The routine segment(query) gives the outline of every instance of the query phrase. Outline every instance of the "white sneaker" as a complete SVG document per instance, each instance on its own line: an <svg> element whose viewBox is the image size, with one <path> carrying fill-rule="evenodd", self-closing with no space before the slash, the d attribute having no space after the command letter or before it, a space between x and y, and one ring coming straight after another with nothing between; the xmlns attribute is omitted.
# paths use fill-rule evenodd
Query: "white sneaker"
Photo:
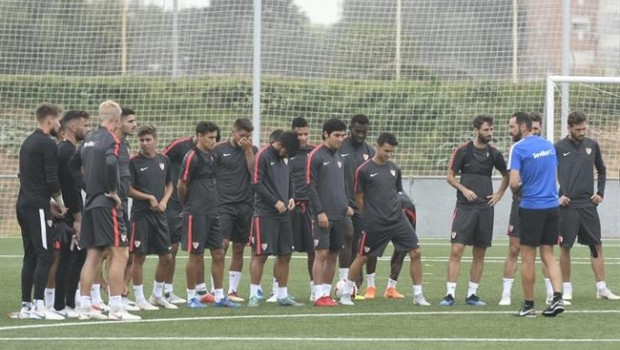
<svg viewBox="0 0 620 350"><path fill-rule="evenodd" d="M570 292L564 292L562 298L564 301L568 300L572 300L573 298L573 296L572 291Z"/></svg>
<svg viewBox="0 0 620 350"><path fill-rule="evenodd" d="M65 307L65 309L63 310L66 316L66 318L79 318L80 314L77 310L74 309L69 307Z"/></svg>
<svg viewBox="0 0 620 350"><path fill-rule="evenodd" d="M30 319L51 320L65 320L65 317L61 314L54 310L50 310L46 308L42 310L37 310L33 309L29 311Z"/></svg>
<svg viewBox="0 0 620 350"><path fill-rule="evenodd" d="M174 294L174 292L170 292L165 294L166 299L169 303L174 304L182 304L186 303L186 300Z"/></svg>
<svg viewBox="0 0 620 350"><path fill-rule="evenodd" d="M141 309L134 303L133 305L129 304L122 304L123 309L126 311L131 312L140 311Z"/></svg>
<svg viewBox="0 0 620 350"><path fill-rule="evenodd" d="M124 321L132 321L139 320L143 319L140 316L131 314L126 311L122 309L121 310L120 312L110 312L109 317L107 317L111 320Z"/></svg>
<svg viewBox="0 0 620 350"><path fill-rule="evenodd" d="M121 302L123 306L128 305L136 307L136 303L128 298L129 297L124 296L121 298Z"/></svg>
<svg viewBox="0 0 620 350"><path fill-rule="evenodd" d="M164 308L165 309L177 309L179 308L175 305L169 302L163 297L156 297L152 295L149 298L149 303L156 306L160 306Z"/></svg>
<svg viewBox="0 0 620 350"><path fill-rule="evenodd" d="M90 319L97 320L107 320L108 318L107 316L103 314L98 310L91 307L90 311L86 312L82 310L80 311L79 320L92 320Z"/></svg>
<svg viewBox="0 0 620 350"><path fill-rule="evenodd" d="M30 317L30 310L26 308L23 308L19 310L21 311L16 312L12 312L9 316L9 318L16 319L29 319Z"/></svg>
<svg viewBox="0 0 620 350"><path fill-rule="evenodd" d="M316 300L315 295L313 290L311 290L309 299L310 301L311 302L317 301Z"/></svg>
<svg viewBox="0 0 620 350"><path fill-rule="evenodd" d="M109 306L102 302L101 303L97 305L93 304L91 307L96 310L102 313L107 312L111 311L110 310Z"/></svg>
<svg viewBox="0 0 620 350"><path fill-rule="evenodd" d="M277 296L276 294L272 292L269 297L266 301L268 303L276 303L277 301Z"/></svg>
<svg viewBox="0 0 620 350"><path fill-rule="evenodd" d="M341 299L340 297L339 303L342 305L349 306L353 306L355 305L352 300L352 298L350 294L342 294Z"/></svg>
<svg viewBox="0 0 620 350"><path fill-rule="evenodd" d="M511 304L511 296L509 295L503 295L498 305L503 306L510 306Z"/></svg>
<svg viewBox="0 0 620 350"><path fill-rule="evenodd" d="M423 295L424 294L417 294L419 295L415 295L413 299L413 303L416 305L423 306L430 306L431 304L427 301Z"/></svg>
<svg viewBox="0 0 620 350"><path fill-rule="evenodd" d="M159 308L153 305L147 301L145 300L141 300L136 302L138 308L140 308L140 310L144 310L149 311L159 310Z"/></svg>
<svg viewBox="0 0 620 350"><path fill-rule="evenodd" d="M607 288L608 289L597 290L596 297L598 299L616 300L620 300L620 296L613 294L611 290Z"/></svg>

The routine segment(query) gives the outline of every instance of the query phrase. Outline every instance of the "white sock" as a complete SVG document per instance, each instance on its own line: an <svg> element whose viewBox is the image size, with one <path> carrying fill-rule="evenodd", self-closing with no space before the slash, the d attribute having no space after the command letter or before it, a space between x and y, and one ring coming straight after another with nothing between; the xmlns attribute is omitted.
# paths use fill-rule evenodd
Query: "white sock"
<svg viewBox="0 0 620 350"><path fill-rule="evenodd" d="M91 312L92 300L90 296L86 296L82 295L80 297L80 301L81 309L86 312Z"/></svg>
<svg viewBox="0 0 620 350"><path fill-rule="evenodd" d="M197 292L206 292L207 290L206 284L203 282L201 283L196 285L195 288Z"/></svg>
<svg viewBox="0 0 620 350"><path fill-rule="evenodd" d="M214 297L216 303L220 302L224 297L223 287L218 289L213 289Z"/></svg>
<svg viewBox="0 0 620 350"><path fill-rule="evenodd" d="M367 286L368 288L373 287L375 287L375 273L371 273L373 274L367 274Z"/></svg>
<svg viewBox="0 0 620 350"><path fill-rule="evenodd" d="M196 297L196 289L187 289L187 301L189 302L192 298Z"/></svg>
<svg viewBox="0 0 620 350"><path fill-rule="evenodd" d="M102 303L101 294L101 290L100 292L101 285L99 284L93 284L91 290L91 296L92 304L97 305L101 304Z"/></svg>
<svg viewBox="0 0 620 350"><path fill-rule="evenodd" d="M544 279L546 288L546 293L547 299L551 299L552 298L554 293L553 286L550 279L548 278L546 278Z"/></svg>
<svg viewBox="0 0 620 350"><path fill-rule="evenodd" d="M422 293L422 285L413 285L413 294L414 296L421 295Z"/></svg>
<svg viewBox="0 0 620 350"><path fill-rule="evenodd" d="M215 287L213 276L211 275L210 279L211 283L211 289L212 293L214 293Z"/></svg>
<svg viewBox="0 0 620 350"><path fill-rule="evenodd" d="M347 268L339 268L339 279L342 280L346 280L348 277L348 273L349 269Z"/></svg>
<svg viewBox="0 0 620 350"><path fill-rule="evenodd" d="M468 286L468 290L467 297L472 296L470 295L475 295L477 294L477 290L479 286L477 283L474 283L470 281Z"/></svg>
<svg viewBox="0 0 620 350"><path fill-rule="evenodd" d="M514 279L512 278L503 278L503 289L502 296L510 296L511 294L511 290L513 285Z"/></svg>
<svg viewBox="0 0 620 350"><path fill-rule="evenodd" d="M315 283L311 280L309 283L310 288L311 292L313 292L314 284Z"/></svg>
<svg viewBox="0 0 620 350"><path fill-rule="evenodd" d="M81 300L81 297L79 285L75 293L76 308L77 307L78 307Z"/></svg>
<svg viewBox="0 0 620 350"><path fill-rule="evenodd" d="M143 285L134 285L133 289L134 289L135 300L136 302L145 301L145 298L143 289Z"/></svg>
<svg viewBox="0 0 620 350"><path fill-rule="evenodd" d="M45 295L45 307L49 309L53 308L54 304L55 294L55 288L45 288L44 297Z"/></svg>
<svg viewBox="0 0 620 350"><path fill-rule="evenodd" d="M598 281L600 282L596 282L596 287L598 291L605 291L607 290L607 286L605 281Z"/></svg>
<svg viewBox="0 0 620 350"><path fill-rule="evenodd" d="M33 301L35 308L35 310L41 312L45 310L45 302L42 300L38 300L37 299L33 300Z"/></svg>
<svg viewBox="0 0 620 350"><path fill-rule="evenodd" d="M348 279L347 278L344 289L342 292L343 295L352 295L352 293L354 289L356 286L356 282Z"/></svg>
<svg viewBox="0 0 620 350"><path fill-rule="evenodd" d="M562 284L563 290L563 294L568 294L566 293L572 294L572 286L571 282L563 282Z"/></svg>
<svg viewBox="0 0 620 350"><path fill-rule="evenodd" d="M109 301L110 309L110 313L117 313L122 311L123 309L122 303L122 299L121 295L117 295L115 296L110 296Z"/></svg>
<svg viewBox="0 0 620 350"><path fill-rule="evenodd" d="M329 284L324 283L323 285L322 283L323 291L323 295L326 296L331 296L331 292L332 286L333 285Z"/></svg>
<svg viewBox="0 0 620 350"><path fill-rule="evenodd" d="M241 278L241 272L237 271L229 271L229 288L228 293L238 292L238 289Z"/></svg>
<svg viewBox="0 0 620 350"><path fill-rule="evenodd" d="M322 285L313 285L313 290L315 299L318 299L324 296L323 287Z"/></svg>
<svg viewBox="0 0 620 350"><path fill-rule="evenodd" d="M164 282L159 282L155 281L154 284L153 292L153 296L157 298L161 298L164 286Z"/></svg>
<svg viewBox="0 0 620 350"><path fill-rule="evenodd" d="M272 283L272 293L275 294L277 293L278 289L279 286L276 278L274 276Z"/></svg>
<svg viewBox="0 0 620 350"><path fill-rule="evenodd" d="M252 284L250 284L250 298L253 297L258 297L258 292L261 288L260 285Z"/></svg>
<svg viewBox="0 0 620 350"><path fill-rule="evenodd" d="M397 282L397 280L394 280L390 278L388 280L387 288L396 288Z"/></svg>
<svg viewBox="0 0 620 350"><path fill-rule="evenodd" d="M164 293L172 293L174 291L173 284L171 284L165 283L164 286Z"/></svg>
<svg viewBox="0 0 620 350"><path fill-rule="evenodd" d="M283 299L287 297L288 295L288 288L286 287L278 287L277 292L277 299Z"/></svg>
<svg viewBox="0 0 620 350"><path fill-rule="evenodd" d="M447 285L447 295L452 295L452 297L456 298L455 292L457 283L455 282L447 282L446 287Z"/></svg>

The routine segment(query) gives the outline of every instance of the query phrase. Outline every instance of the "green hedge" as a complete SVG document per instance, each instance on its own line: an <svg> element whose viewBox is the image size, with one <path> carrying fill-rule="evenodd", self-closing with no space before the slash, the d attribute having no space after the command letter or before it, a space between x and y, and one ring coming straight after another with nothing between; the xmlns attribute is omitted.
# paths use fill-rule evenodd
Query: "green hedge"
<svg viewBox="0 0 620 350"><path fill-rule="evenodd" d="M396 160L407 175L443 175L453 147L470 138L472 117L482 113L496 116L496 145L505 152L510 142L506 128L508 116L514 111L521 110L542 112L544 101L544 82L528 82L516 84L504 82L468 82L414 81L400 82L309 80L265 77L262 86L262 140L266 140L269 132L275 128L285 128L289 126L291 118L300 115L309 119L313 130L313 141L319 142L321 124L326 118L334 116L345 120L355 113L365 113L371 117L372 139L381 131L392 131L397 133L400 143ZM37 102L48 101L60 104L66 109L84 109L95 115L100 100L113 99L136 110L142 123L154 123L161 131L162 142L166 143L179 136L190 134L197 120L211 120L217 122L226 132L234 118L241 116L251 117L252 105L252 83L250 77L210 77L177 79L140 77L108 77L96 78L40 76L1 76L0 80L2 131L0 149L11 155L15 155L20 142L32 124L31 114ZM604 92L580 89L571 94L571 103L591 111L603 110L616 112L608 115L590 116L600 119L611 118L620 114L618 103L605 94L620 95L620 87L608 86Z"/></svg>

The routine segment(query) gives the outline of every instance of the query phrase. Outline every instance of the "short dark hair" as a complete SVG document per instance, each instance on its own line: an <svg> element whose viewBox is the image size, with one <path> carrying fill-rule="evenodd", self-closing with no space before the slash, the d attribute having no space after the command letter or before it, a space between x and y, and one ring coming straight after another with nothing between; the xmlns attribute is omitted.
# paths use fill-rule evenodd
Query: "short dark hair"
<svg viewBox="0 0 620 350"><path fill-rule="evenodd" d="M296 155L299 149L299 142L298 137L296 132L290 131L284 131L278 136L277 140L286 151L287 157L292 157Z"/></svg>
<svg viewBox="0 0 620 350"><path fill-rule="evenodd" d="M277 141L282 133L284 133L284 130L280 129L273 130L269 137L269 143L272 143Z"/></svg>
<svg viewBox="0 0 620 350"><path fill-rule="evenodd" d="M308 123L306 119L302 117L297 117L292 120L291 129L297 128L308 127Z"/></svg>
<svg viewBox="0 0 620 350"><path fill-rule="evenodd" d="M252 132L254 129L252 122L247 118L240 118L236 119L233 125L233 127L237 129L237 130L241 130L249 132Z"/></svg>
<svg viewBox="0 0 620 350"><path fill-rule="evenodd" d="M473 121L473 127L476 129L480 129L484 123L488 123L490 127L491 126L493 125L493 117L489 115L478 115Z"/></svg>
<svg viewBox="0 0 620 350"><path fill-rule="evenodd" d="M135 111L129 108L121 108L121 117L126 117L130 115L134 115L136 114Z"/></svg>
<svg viewBox="0 0 620 350"><path fill-rule="evenodd" d="M582 112L578 111L574 111L569 114L567 118L567 122L569 127L586 122L587 122L587 116Z"/></svg>
<svg viewBox="0 0 620 350"><path fill-rule="evenodd" d="M335 118L331 118L324 122L322 130L323 133L327 132L328 135L331 135L333 132L338 131L346 131L346 126L344 122L343 122L339 119Z"/></svg>
<svg viewBox="0 0 620 350"><path fill-rule="evenodd" d="M368 125L369 123L369 117L363 114L355 114L351 119L350 123L350 127L353 127L354 124Z"/></svg>
<svg viewBox="0 0 620 350"><path fill-rule="evenodd" d="M49 103L45 102L38 105L35 111L36 118L38 122L39 122L43 121L46 117L51 116L60 116L61 114L61 109L59 106Z"/></svg>
<svg viewBox="0 0 620 350"><path fill-rule="evenodd" d="M157 137L157 131L155 127L155 126L148 124L147 125L143 125L137 128L137 136L140 137L147 135L148 135L154 136L152 137L156 139Z"/></svg>
<svg viewBox="0 0 620 350"><path fill-rule="evenodd" d="M396 136L392 133L386 132L382 132L377 139L377 144L380 146L385 145L383 144L387 143L393 146L397 146L398 142Z"/></svg>
<svg viewBox="0 0 620 350"><path fill-rule="evenodd" d="M532 120L531 115L525 112L517 112L512 115L515 119L517 124L520 125L525 125L527 130L531 130L532 126Z"/></svg>
<svg viewBox="0 0 620 350"><path fill-rule="evenodd" d="M195 130L197 135L199 134L203 135L207 133L215 132L219 135L220 130L218 126L215 123L202 121L197 124Z"/></svg>
<svg viewBox="0 0 620 350"><path fill-rule="evenodd" d="M534 122L539 122L542 126L542 119L539 113L535 112L531 112L529 113L531 121Z"/></svg>
<svg viewBox="0 0 620 350"><path fill-rule="evenodd" d="M81 118L87 119L89 118L89 114L87 112L78 110L68 110L63 116L60 122L61 126L61 130L62 128L64 130L69 123L76 120L83 119Z"/></svg>

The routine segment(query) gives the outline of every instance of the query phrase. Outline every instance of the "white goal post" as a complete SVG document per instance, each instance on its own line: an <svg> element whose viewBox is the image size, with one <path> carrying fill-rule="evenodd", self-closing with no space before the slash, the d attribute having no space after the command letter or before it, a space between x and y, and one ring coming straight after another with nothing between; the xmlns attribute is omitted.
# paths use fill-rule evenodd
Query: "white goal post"
<svg viewBox="0 0 620 350"><path fill-rule="evenodd" d="M545 112L546 134L547 139L553 142L554 140L554 127L555 87L557 83L584 83L607 84L620 84L620 77L607 77L585 76L562 76L552 75L547 77L546 82ZM569 100L568 91L568 85L565 89L563 86L562 96L561 133L562 137L566 136L567 132L568 100Z"/></svg>

